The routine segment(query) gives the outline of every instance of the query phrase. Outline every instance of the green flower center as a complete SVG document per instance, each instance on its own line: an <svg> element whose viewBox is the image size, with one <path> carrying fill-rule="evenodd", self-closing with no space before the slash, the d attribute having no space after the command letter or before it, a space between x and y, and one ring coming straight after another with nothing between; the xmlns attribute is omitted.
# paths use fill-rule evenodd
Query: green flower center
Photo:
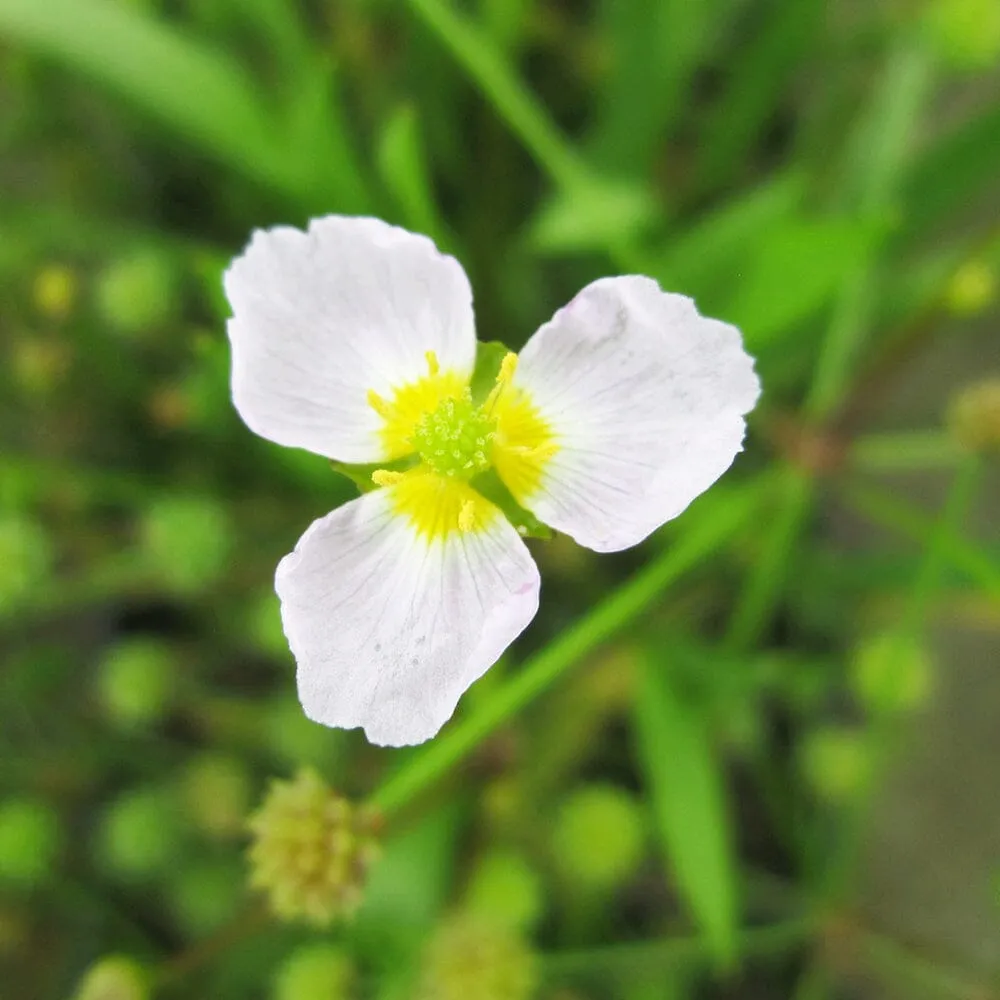
<svg viewBox="0 0 1000 1000"><path fill-rule="evenodd" d="M469 396L444 398L432 412L426 413L417 422L411 442L424 463L440 475L465 480L489 468L491 464L492 443L496 428L496 420L474 404Z"/></svg>

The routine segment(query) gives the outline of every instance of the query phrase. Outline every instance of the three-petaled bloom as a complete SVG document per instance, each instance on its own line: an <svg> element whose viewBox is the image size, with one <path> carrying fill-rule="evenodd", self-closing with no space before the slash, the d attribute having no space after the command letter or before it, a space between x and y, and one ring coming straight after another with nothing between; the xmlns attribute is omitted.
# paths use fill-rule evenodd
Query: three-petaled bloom
<svg viewBox="0 0 1000 1000"><path fill-rule="evenodd" d="M589 285L536 332L518 356L507 354L490 392L476 399L469 388L477 350L470 285L460 264L422 237L371 218L331 216L312 221L307 232L285 227L258 232L226 273L234 403L246 424L262 437L346 463L391 465L371 475L376 488L314 522L276 571L284 630L296 658L299 696L307 716L332 727L363 727L370 741L391 745L413 744L431 738L451 715L461 694L492 665L537 613L539 572L516 528L476 486L494 473L517 502L548 526L601 553L632 547L681 511L727 469L742 446L746 415L759 395L759 383L736 328L699 315L690 298L663 292L653 279L635 276L600 279Z"/></svg>

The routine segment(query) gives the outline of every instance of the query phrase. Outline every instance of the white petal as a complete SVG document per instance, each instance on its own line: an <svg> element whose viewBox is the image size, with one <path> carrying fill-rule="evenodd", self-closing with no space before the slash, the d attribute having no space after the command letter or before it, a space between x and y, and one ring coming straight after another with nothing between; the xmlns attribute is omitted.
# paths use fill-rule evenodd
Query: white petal
<svg viewBox="0 0 1000 1000"><path fill-rule="evenodd" d="M344 462L377 462L387 457L378 433L383 423L367 401L369 389L385 397L402 385L428 374L427 351L434 351L442 369L471 373L476 349L471 289L459 262L438 252L431 240L372 218L330 216L312 221L307 232L285 227L256 232L244 253L233 261L223 281L234 314L227 327L232 346L232 388L235 405L246 424L260 435L279 444L303 448Z"/></svg>
<svg viewBox="0 0 1000 1000"><path fill-rule="evenodd" d="M521 354L513 385L521 387L550 429L559 449L545 463L530 496L518 498L544 522L596 551L616 551L635 545L666 521L677 515L728 468L743 444L745 414L755 405L760 389L751 358L744 351L738 329L699 315L691 298L663 292L653 279L630 276L599 280L587 286L532 337Z"/></svg>
<svg viewBox="0 0 1000 1000"><path fill-rule="evenodd" d="M418 536L408 520L391 510L388 488L368 493L313 523L277 570L276 581L285 632L297 661L299 695L307 716L326 725L347 728L362 726L372 743L396 746L419 743L433 736L451 716L462 693L490 667L537 613L540 581L537 568L517 532L498 511L482 529L454 533L432 542Z"/></svg>

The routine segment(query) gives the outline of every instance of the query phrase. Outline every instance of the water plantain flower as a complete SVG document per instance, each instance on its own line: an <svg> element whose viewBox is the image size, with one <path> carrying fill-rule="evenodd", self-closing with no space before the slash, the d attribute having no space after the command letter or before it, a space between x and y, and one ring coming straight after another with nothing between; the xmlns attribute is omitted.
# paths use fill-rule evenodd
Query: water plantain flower
<svg viewBox="0 0 1000 1000"><path fill-rule="evenodd" d="M540 585L539 572L516 528L480 486L499 480L517 503L546 525L601 553L628 549L679 513L729 467L743 442L746 414L760 394L757 378L735 327L700 316L690 298L665 292L649 277L602 278L587 286L532 337L519 355L506 354L492 388L476 399L471 384L477 350L470 285L461 266L426 239L375 219L330 216L312 221L306 233L286 226L258 232L226 272L234 404L249 428L275 443L307 449L339 462L373 466L371 490L313 523L276 571L283 626L298 665L298 690L306 714L328 726L363 727L371 742L392 745L416 744L433 736L452 714L461 694L490 667L536 614Z"/></svg>

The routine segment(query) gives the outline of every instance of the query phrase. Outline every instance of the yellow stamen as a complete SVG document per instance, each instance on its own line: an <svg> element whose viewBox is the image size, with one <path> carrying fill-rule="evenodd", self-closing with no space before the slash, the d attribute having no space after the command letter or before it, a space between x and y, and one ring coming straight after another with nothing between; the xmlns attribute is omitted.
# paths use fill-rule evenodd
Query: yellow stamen
<svg viewBox="0 0 1000 1000"><path fill-rule="evenodd" d="M373 390L369 389L367 395L367 401L370 407L380 416L387 420L391 418L393 409L386 400Z"/></svg>
<svg viewBox="0 0 1000 1000"><path fill-rule="evenodd" d="M491 414L493 409L503 390L511 384L518 364L518 356L513 352L508 352L501 361L495 384L484 404L485 413Z"/></svg>
<svg viewBox="0 0 1000 1000"><path fill-rule="evenodd" d="M394 485L404 479L404 473L399 471L381 470L374 471L371 475L371 479L374 484L382 487Z"/></svg>
<svg viewBox="0 0 1000 1000"><path fill-rule="evenodd" d="M427 361L429 372L432 377L437 375L440 370L440 365L436 353L432 350L430 350L425 353L425 357Z"/></svg>
<svg viewBox="0 0 1000 1000"><path fill-rule="evenodd" d="M459 512L457 521L459 530L463 532L469 532L475 527L476 515L476 502L470 498L463 501Z"/></svg>

